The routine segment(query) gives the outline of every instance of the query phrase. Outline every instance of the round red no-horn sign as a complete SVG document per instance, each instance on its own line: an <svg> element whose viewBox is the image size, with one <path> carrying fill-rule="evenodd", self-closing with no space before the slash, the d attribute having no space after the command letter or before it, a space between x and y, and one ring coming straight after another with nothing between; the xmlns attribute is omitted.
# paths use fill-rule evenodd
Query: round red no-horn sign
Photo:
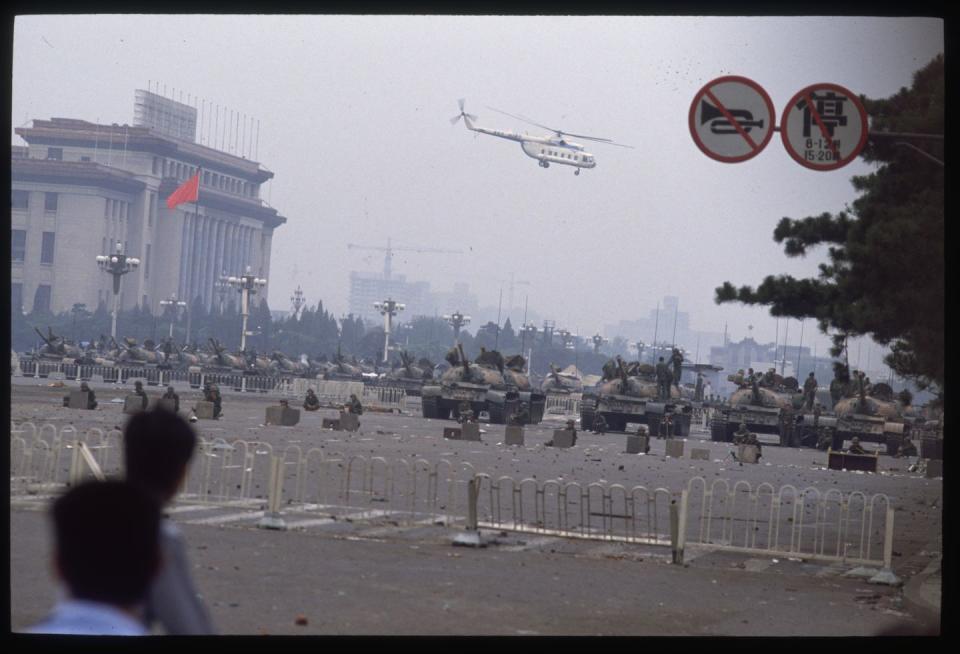
<svg viewBox="0 0 960 654"><path fill-rule="evenodd" d="M775 110L770 97L762 87L748 78L737 76L724 76L707 83L694 97L689 114L689 128L694 141L707 156L725 163L736 163L748 160L760 153L769 142L774 132Z"/></svg>
<svg viewBox="0 0 960 654"><path fill-rule="evenodd" d="M788 102L783 112L780 125L782 140L785 148L792 158L805 167L815 170L826 171L838 169L856 158L863 148L868 138L868 121L865 109L857 96L843 86L827 83L818 83L802 89Z"/></svg>

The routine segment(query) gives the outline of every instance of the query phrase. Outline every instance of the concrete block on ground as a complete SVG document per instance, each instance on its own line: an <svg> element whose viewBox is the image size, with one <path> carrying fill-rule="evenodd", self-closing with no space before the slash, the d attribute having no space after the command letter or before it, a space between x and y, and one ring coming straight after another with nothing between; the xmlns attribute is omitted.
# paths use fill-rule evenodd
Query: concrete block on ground
<svg viewBox="0 0 960 654"><path fill-rule="evenodd" d="M339 419L331 418L323 418L322 423L322 428L327 429L340 430L341 428Z"/></svg>
<svg viewBox="0 0 960 654"><path fill-rule="evenodd" d="M758 463L760 454L757 446L750 444L742 444L738 446L737 459L743 463L751 463L755 464Z"/></svg>
<svg viewBox="0 0 960 654"><path fill-rule="evenodd" d="M690 452L690 459L695 460L705 460L709 461L711 453L710 449L706 448L692 448Z"/></svg>
<svg viewBox="0 0 960 654"><path fill-rule="evenodd" d="M649 435L635 435L628 435L626 443L626 453L632 454L645 453L649 451Z"/></svg>
<svg viewBox="0 0 960 654"><path fill-rule="evenodd" d="M171 399L166 399L161 397L156 401L155 406L157 408L161 408L171 412L176 412L177 409L175 400Z"/></svg>
<svg viewBox="0 0 960 654"><path fill-rule="evenodd" d="M265 420L266 425L293 426L299 423L300 417L300 411L296 409L279 405L277 406L270 406L266 407Z"/></svg>
<svg viewBox="0 0 960 654"><path fill-rule="evenodd" d="M930 478L943 477L943 463L941 459L928 459L926 465L925 477Z"/></svg>
<svg viewBox="0 0 960 654"><path fill-rule="evenodd" d="M85 391L74 390L70 392L68 406L72 409L88 409L89 393Z"/></svg>
<svg viewBox="0 0 960 654"><path fill-rule="evenodd" d="M443 437L446 439L457 440L461 439L461 428L457 427L445 427L443 431Z"/></svg>
<svg viewBox="0 0 960 654"><path fill-rule="evenodd" d="M876 472L878 459L877 455L873 454L852 454L845 452L828 451L828 468L835 470L854 470L872 472Z"/></svg>
<svg viewBox="0 0 960 654"><path fill-rule="evenodd" d="M524 446L524 436L523 427L518 425L507 425L505 431L505 445L517 445Z"/></svg>
<svg viewBox="0 0 960 654"><path fill-rule="evenodd" d="M554 430L553 435L553 447L568 448L574 445L574 431L563 429L565 430Z"/></svg>
<svg viewBox="0 0 960 654"><path fill-rule="evenodd" d="M677 458L682 458L684 451L684 441L676 439L666 439L665 452L666 456Z"/></svg>
<svg viewBox="0 0 960 654"><path fill-rule="evenodd" d="M198 419L214 419L214 404L211 402L201 400L196 403L194 410L195 414Z"/></svg>
<svg viewBox="0 0 960 654"><path fill-rule="evenodd" d="M463 440L474 441L480 441L481 439L479 423L469 422L461 425L461 437Z"/></svg>
<svg viewBox="0 0 960 654"><path fill-rule="evenodd" d="M341 412L339 420L341 430L353 432L359 430L359 416L353 413Z"/></svg>
<svg viewBox="0 0 960 654"><path fill-rule="evenodd" d="M95 384L101 384L105 383L103 374L92 374L89 379L90 383Z"/></svg>
<svg viewBox="0 0 960 654"><path fill-rule="evenodd" d="M141 396L134 394L130 394L125 397L123 411L126 414L134 414L143 410L143 400Z"/></svg>

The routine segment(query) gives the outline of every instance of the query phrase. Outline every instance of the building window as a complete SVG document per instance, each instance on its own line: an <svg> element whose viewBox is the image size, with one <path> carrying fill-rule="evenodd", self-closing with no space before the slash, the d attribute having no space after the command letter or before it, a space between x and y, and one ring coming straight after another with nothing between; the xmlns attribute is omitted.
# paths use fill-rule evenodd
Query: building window
<svg viewBox="0 0 960 654"><path fill-rule="evenodd" d="M55 236L55 232L42 232L41 264L52 264L54 260Z"/></svg>
<svg viewBox="0 0 960 654"><path fill-rule="evenodd" d="M153 223L154 215L156 208L156 195L151 193L149 196L148 223L148 227L152 227Z"/></svg>
<svg viewBox="0 0 960 654"><path fill-rule="evenodd" d="M144 278L145 280L149 279L150 270L151 250L151 244L146 244L145 250L144 263Z"/></svg>
<svg viewBox="0 0 960 654"><path fill-rule="evenodd" d="M88 156L81 156L80 161L83 162L90 162L91 160L92 159Z"/></svg>
<svg viewBox="0 0 960 654"><path fill-rule="evenodd" d="M61 148L49 147L47 151L47 160L63 160L63 149Z"/></svg>
<svg viewBox="0 0 960 654"><path fill-rule="evenodd" d="M202 178L202 182L204 186L208 186L210 183L210 173L205 171L203 174Z"/></svg>
<svg viewBox="0 0 960 654"><path fill-rule="evenodd" d="M58 205L58 194L56 193L47 192L45 195L45 211L57 211Z"/></svg>
<svg viewBox="0 0 960 654"><path fill-rule="evenodd" d="M27 209L29 202L29 192L24 190L11 190L11 209Z"/></svg>
<svg viewBox="0 0 960 654"><path fill-rule="evenodd" d="M35 295L33 307L33 312L49 312L51 304L51 286L43 284L38 286Z"/></svg>
<svg viewBox="0 0 960 654"><path fill-rule="evenodd" d="M11 283L11 309L13 312L22 313L23 303L23 285L20 283Z"/></svg>
<svg viewBox="0 0 960 654"><path fill-rule="evenodd" d="M153 157L152 164L152 174L157 175L160 169L160 159L157 157Z"/></svg>
<svg viewBox="0 0 960 654"><path fill-rule="evenodd" d="M11 257L13 262L25 262L26 238L26 230L15 230L11 230L11 248L12 246Z"/></svg>

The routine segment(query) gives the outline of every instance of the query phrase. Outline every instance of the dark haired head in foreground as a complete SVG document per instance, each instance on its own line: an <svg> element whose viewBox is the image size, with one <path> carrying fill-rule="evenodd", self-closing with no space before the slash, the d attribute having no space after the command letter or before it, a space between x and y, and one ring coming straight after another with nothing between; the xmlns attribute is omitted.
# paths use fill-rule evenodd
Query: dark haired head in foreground
<svg viewBox="0 0 960 654"><path fill-rule="evenodd" d="M160 408L132 415L124 430L124 452L127 480L145 489L165 503L175 495L183 478L196 445L196 436L188 423L173 412Z"/></svg>
<svg viewBox="0 0 960 654"><path fill-rule="evenodd" d="M153 497L129 483L120 481L91 481L77 486L56 500L52 507L55 541L55 566L58 576L66 586L68 598L59 603L50 618L30 630L37 633L105 635L136 635L145 633L140 620L140 608L160 567L160 508Z"/></svg>

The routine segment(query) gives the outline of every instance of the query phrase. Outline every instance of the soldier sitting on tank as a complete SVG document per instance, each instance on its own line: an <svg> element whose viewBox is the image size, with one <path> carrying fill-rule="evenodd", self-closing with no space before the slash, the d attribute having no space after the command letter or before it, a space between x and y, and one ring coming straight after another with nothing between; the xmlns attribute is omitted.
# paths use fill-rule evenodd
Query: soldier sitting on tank
<svg viewBox="0 0 960 654"><path fill-rule="evenodd" d="M168 400L172 400L174 403L174 411L179 413L179 395L175 391L173 386L168 386L166 391L161 399Z"/></svg>
<svg viewBox="0 0 960 654"><path fill-rule="evenodd" d="M307 411L315 411L320 409L320 403L319 399L312 388L307 390L305 399L303 404L303 408Z"/></svg>
<svg viewBox="0 0 960 654"><path fill-rule="evenodd" d="M859 437L854 436L851 442L851 444L846 453L853 454L866 454L866 450L862 446L860 443Z"/></svg>

